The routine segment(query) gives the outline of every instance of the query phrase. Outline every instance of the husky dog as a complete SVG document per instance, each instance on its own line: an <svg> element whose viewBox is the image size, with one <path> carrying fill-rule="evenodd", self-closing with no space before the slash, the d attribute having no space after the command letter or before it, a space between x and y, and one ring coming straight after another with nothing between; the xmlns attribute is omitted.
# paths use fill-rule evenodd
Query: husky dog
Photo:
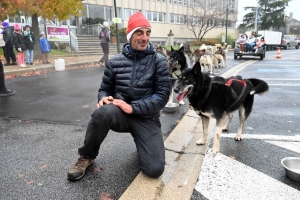
<svg viewBox="0 0 300 200"><path fill-rule="evenodd" d="M219 68L220 70L219 66L219 62L222 66L222 67L226 67L224 63L224 59L222 55L220 54L213 54L212 57L213 63L217 69L219 73Z"/></svg>
<svg viewBox="0 0 300 200"><path fill-rule="evenodd" d="M187 42L183 43L181 43L179 47L179 48L184 47L184 53L190 58L191 58L192 50L189 43Z"/></svg>
<svg viewBox="0 0 300 200"><path fill-rule="evenodd" d="M200 61L201 71L205 71L205 66L209 67L208 68L208 72L209 70L210 74L213 74L213 59L211 55L205 54L206 55L202 55L200 58L199 63Z"/></svg>
<svg viewBox="0 0 300 200"><path fill-rule="evenodd" d="M159 44L156 44L155 46L156 52L161 54L165 57L168 58L167 51L167 49L163 47Z"/></svg>
<svg viewBox="0 0 300 200"><path fill-rule="evenodd" d="M228 47L227 43L225 43L223 48L221 45L222 44L218 44L216 45L217 47L217 51L216 49L215 54L217 54L222 55L224 62L225 65L222 66L226 67L227 65L226 55L228 52Z"/></svg>
<svg viewBox="0 0 300 200"><path fill-rule="evenodd" d="M173 78L178 79L179 76L182 72L183 71L188 68L188 66L185 54L184 53L184 49L183 45L179 50L174 50L172 46L171 47L171 53L169 58L170 76ZM184 101L183 100L179 102L180 105L184 105Z"/></svg>
<svg viewBox="0 0 300 200"><path fill-rule="evenodd" d="M183 70L188 68L186 58L184 54L184 49L183 45L179 50L174 50L172 46L171 47L171 53L169 59L169 61L170 73L172 77L177 79L179 75L180 75Z"/></svg>
<svg viewBox="0 0 300 200"><path fill-rule="evenodd" d="M213 145L212 149L214 154L220 151L220 136L223 131L228 131L233 115L234 110L239 110L239 126L237 134L234 139L238 141L242 140L242 135L244 123L251 112L254 99L254 94L262 94L268 91L269 87L265 81L253 78L247 79L243 79L239 76L227 78L217 76L212 78L206 73L202 73L200 67L200 63L198 61L193 67L186 70L181 74L177 83L177 87L173 90L179 94L176 100L180 101L185 97L187 97L195 112L201 116L203 125L203 137L195 143L200 145L205 144L208 136L208 127L210 118L215 118L217 127L215 132ZM225 120L228 115L228 119L225 125Z"/></svg>
<svg viewBox="0 0 300 200"><path fill-rule="evenodd" d="M190 58L192 67L196 62L200 60L200 57L203 55L199 52L201 51L198 49L195 50L194 48L191 48L191 55Z"/></svg>

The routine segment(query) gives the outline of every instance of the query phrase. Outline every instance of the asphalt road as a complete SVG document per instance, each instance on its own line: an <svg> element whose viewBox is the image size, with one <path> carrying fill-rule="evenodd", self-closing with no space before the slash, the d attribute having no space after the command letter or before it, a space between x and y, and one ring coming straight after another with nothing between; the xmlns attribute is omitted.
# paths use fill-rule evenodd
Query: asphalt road
<svg viewBox="0 0 300 200"><path fill-rule="evenodd" d="M228 134L224 133L221 138L221 147L220 152L216 157L212 156L209 149L201 169L192 199L300 199L300 187L299 183L286 177L284 169L281 164L281 160L285 157L300 157L300 129L299 125L300 111L300 104L299 99L300 89L300 50L291 49L289 50L281 50L281 59L275 59L277 51L267 52L265 60L256 62L246 68L239 73L243 78L259 78L265 80L270 86L269 92L260 96L256 94L252 112L245 123L243 139L240 143L233 140L238 128L238 113L236 112ZM241 60L249 60L250 58L243 58ZM209 146L212 147L212 138Z"/></svg>

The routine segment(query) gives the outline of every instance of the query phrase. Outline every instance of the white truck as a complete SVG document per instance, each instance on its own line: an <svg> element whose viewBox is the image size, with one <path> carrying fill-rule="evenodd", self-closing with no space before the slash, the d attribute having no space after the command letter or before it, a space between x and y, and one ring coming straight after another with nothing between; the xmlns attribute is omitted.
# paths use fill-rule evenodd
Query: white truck
<svg viewBox="0 0 300 200"><path fill-rule="evenodd" d="M282 32L274 31L265 30L261 30L257 32L258 37L264 37L266 46L266 50L276 50L278 46L279 47L280 47L282 42ZM251 31L245 33L249 36L251 33Z"/></svg>

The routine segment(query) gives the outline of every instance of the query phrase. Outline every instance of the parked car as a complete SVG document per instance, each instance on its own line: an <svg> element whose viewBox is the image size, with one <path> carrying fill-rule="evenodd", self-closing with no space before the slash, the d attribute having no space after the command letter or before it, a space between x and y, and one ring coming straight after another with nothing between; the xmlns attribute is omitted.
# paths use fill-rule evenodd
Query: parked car
<svg viewBox="0 0 300 200"><path fill-rule="evenodd" d="M299 40L292 35L284 35L282 36L281 47L284 47L282 48L287 49L291 47L295 47L297 49L299 48L300 44Z"/></svg>

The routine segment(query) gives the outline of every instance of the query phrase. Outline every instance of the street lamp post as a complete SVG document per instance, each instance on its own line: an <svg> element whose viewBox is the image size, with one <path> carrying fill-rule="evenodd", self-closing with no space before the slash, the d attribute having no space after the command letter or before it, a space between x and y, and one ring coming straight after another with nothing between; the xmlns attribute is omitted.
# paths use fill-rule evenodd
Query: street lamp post
<svg viewBox="0 0 300 200"><path fill-rule="evenodd" d="M225 40L226 44L228 42L227 39L227 35L228 21L228 10L229 12L228 6L230 5L234 6L232 5L234 4L230 3L227 5L226 12L226 16L225 27L226 27Z"/></svg>
<svg viewBox="0 0 300 200"><path fill-rule="evenodd" d="M229 3L227 6L226 13L226 20L225 24L226 28L225 39L225 43L227 43L227 31L228 23L227 25L228 21L228 7Z"/></svg>
<svg viewBox="0 0 300 200"><path fill-rule="evenodd" d="M118 27L118 23L116 23L116 32L117 46L117 52L120 53L120 47L119 36ZM117 17L117 13L116 0L114 0L114 7L115 13L115 17Z"/></svg>

